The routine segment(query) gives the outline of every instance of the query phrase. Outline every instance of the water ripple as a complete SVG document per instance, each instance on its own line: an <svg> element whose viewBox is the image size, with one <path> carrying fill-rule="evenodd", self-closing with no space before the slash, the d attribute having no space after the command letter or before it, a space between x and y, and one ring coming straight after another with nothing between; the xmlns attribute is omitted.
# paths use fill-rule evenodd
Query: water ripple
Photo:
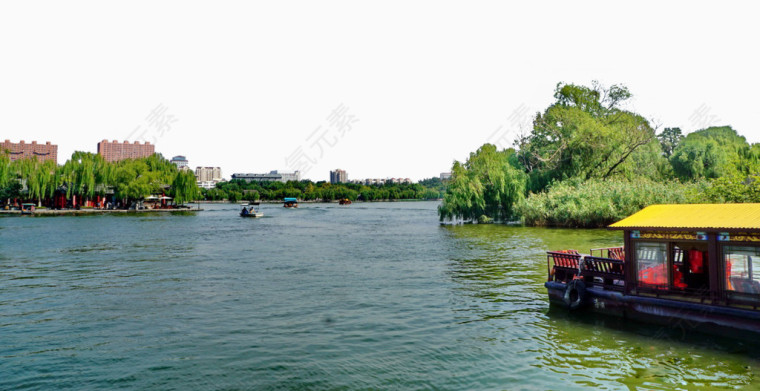
<svg viewBox="0 0 760 391"><path fill-rule="evenodd" d="M284 210L276 205L263 205L264 219L239 219L236 205L210 205L200 214L64 217L49 219L0 218L3 248L0 257L0 389L110 389L215 390L510 389L674 389L758 387L758 349L731 341L663 335L655 328L608 319L582 317L549 307L545 292L546 250L558 248L584 249L618 244L618 234L597 230L553 230L495 225L439 226L433 202L338 205L305 205L298 210ZM43 238L30 247L28 237Z"/></svg>

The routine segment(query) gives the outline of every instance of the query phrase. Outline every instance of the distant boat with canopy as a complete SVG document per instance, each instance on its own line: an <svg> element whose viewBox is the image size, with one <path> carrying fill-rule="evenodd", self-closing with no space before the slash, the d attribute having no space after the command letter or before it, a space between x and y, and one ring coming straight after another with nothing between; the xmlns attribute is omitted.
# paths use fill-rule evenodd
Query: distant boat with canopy
<svg viewBox="0 0 760 391"><path fill-rule="evenodd" d="M241 204L240 217L254 218L262 217L265 215L259 210L260 204L259 202L250 202Z"/></svg>

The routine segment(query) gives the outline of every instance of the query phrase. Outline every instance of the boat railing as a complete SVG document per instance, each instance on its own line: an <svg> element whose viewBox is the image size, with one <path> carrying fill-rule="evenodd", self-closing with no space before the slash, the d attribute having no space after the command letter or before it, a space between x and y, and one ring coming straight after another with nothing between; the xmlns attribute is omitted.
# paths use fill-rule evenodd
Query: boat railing
<svg viewBox="0 0 760 391"><path fill-rule="evenodd" d="M565 251L547 252L547 257L548 277L549 281L567 282L579 276L589 285L599 286L605 289L618 290L624 290L624 261L619 259L600 257L589 255L583 255L574 250L563 250Z"/></svg>
<svg viewBox="0 0 760 391"><path fill-rule="evenodd" d="M624 290L624 261L619 259L606 258L591 256L584 256L583 269L582 275L587 282L593 285L600 285L605 289L620 290Z"/></svg>
<svg viewBox="0 0 760 391"><path fill-rule="evenodd" d="M547 252L547 262L549 281L560 281L567 282L577 275L579 270L579 262L582 256L576 250L562 250L564 251Z"/></svg>
<svg viewBox="0 0 760 391"><path fill-rule="evenodd" d="M621 246L616 247L600 248L590 249L590 253L593 257L597 251L600 254L597 256L604 258L608 258L620 260L624 260L625 258L624 248Z"/></svg>

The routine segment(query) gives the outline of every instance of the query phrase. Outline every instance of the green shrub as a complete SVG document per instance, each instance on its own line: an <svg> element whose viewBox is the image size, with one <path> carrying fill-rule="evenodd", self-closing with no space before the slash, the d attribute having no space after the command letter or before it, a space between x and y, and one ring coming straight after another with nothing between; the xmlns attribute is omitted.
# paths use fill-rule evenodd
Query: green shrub
<svg viewBox="0 0 760 391"><path fill-rule="evenodd" d="M662 183L643 179L636 181L592 179L583 183L571 180L553 184L546 192L531 195L517 206L517 210L526 225L539 226L584 227L603 227L628 216L649 205L658 204L688 203L694 199L698 184L683 184L678 182Z"/></svg>
<svg viewBox="0 0 760 391"><path fill-rule="evenodd" d="M689 201L693 203L733 203L760 202L760 176L735 174L735 175L717 178L708 182L703 182L694 188L689 197Z"/></svg>

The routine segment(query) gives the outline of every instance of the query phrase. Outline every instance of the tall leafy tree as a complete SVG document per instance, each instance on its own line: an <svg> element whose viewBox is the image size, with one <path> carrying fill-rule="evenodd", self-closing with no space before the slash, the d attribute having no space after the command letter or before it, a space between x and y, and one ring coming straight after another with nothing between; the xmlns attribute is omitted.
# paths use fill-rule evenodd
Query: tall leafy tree
<svg viewBox="0 0 760 391"><path fill-rule="evenodd" d="M449 219L475 220L485 218L506 221L514 217L515 206L524 196L526 181L526 175L510 164L510 157L514 154L514 150L499 151L493 144L485 144L475 152L471 154L465 163L455 162L452 168L452 177L439 210L439 216L442 221Z"/></svg>
<svg viewBox="0 0 760 391"><path fill-rule="evenodd" d="M67 193L67 197L74 195L84 198L91 198L98 194L102 195L105 194L106 187L112 185L112 176L114 163L106 163L100 155L87 152L75 151L70 159L63 165L62 172L62 179L66 187Z"/></svg>
<svg viewBox="0 0 760 391"><path fill-rule="evenodd" d="M195 175L190 170L178 170L171 185L171 193L174 198L175 203L180 204L197 199L200 195L199 189L196 183Z"/></svg>
<svg viewBox="0 0 760 391"><path fill-rule="evenodd" d="M646 119L635 113L623 110L620 106L632 96L625 86L615 85L605 88L596 82L590 87L559 83L554 94L556 101L543 112L536 115L531 133L518 139L519 151L517 157L520 163L530 175L530 190L541 191L552 181L578 177L583 180L594 178L604 179L623 174L631 157L640 148L650 143L654 136L654 131Z"/></svg>
<svg viewBox="0 0 760 391"><path fill-rule="evenodd" d="M712 127L690 133L684 138L674 150L669 160L676 175L683 180L689 180L705 178L709 179L716 178L741 172L745 174L750 174L758 168L758 149L752 147L747 143L746 139L729 126L722 127Z"/></svg>
<svg viewBox="0 0 760 391"><path fill-rule="evenodd" d="M5 151L0 151L0 188L6 187L11 182L12 178L11 163L10 158Z"/></svg>
<svg viewBox="0 0 760 391"><path fill-rule="evenodd" d="M677 128L665 128L657 137L660 142L662 150L666 157L670 157L675 149L683 138L684 137L680 128L676 127Z"/></svg>

